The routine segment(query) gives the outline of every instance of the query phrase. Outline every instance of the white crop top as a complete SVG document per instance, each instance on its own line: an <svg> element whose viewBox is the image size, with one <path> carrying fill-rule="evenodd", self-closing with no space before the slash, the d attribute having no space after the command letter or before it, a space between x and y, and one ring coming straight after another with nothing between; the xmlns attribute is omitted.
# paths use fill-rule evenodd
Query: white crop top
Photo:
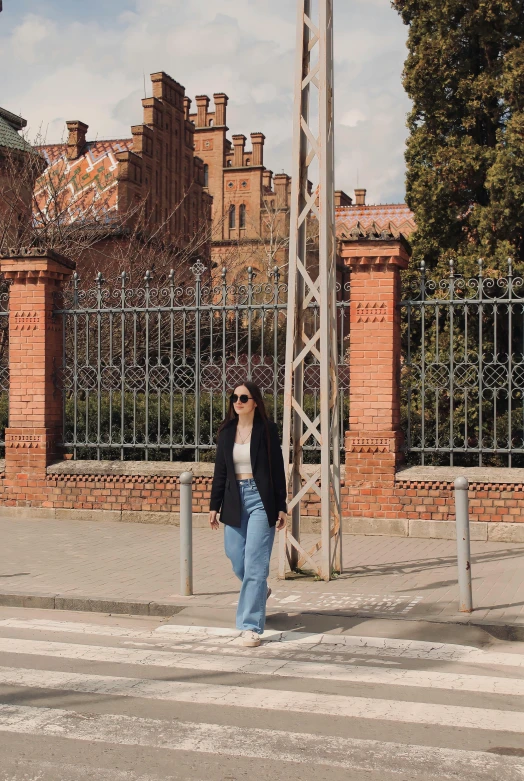
<svg viewBox="0 0 524 781"><path fill-rule="evenodd" d="M252 468L250 454L250 442L243 444L234 443L233 452L233 459L235 474L252 474Z"/></svg>

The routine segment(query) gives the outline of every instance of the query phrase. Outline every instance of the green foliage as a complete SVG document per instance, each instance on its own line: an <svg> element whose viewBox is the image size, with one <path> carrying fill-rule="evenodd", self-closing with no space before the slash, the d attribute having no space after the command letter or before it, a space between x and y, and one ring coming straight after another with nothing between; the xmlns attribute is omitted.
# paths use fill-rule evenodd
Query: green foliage
<svg viewBox="0 0 524 781"><path fill-rule="evenodd" d="M144 460L146 449L144 445L147 439L148 459L153 460L164 460L191 461L195 460L196 396L190 393L175 393L171 401L169 393L152 393L147 396L143 393L125 393L123 399L120 392L104 392L99 396L95 393L79 393L76 400L72 394L67 396L65 402L65 418L66 422L64 443L68 452L72 452L76 442L76 458ZM216 432L225 415L225 405L221 394L203 393L198 401L200 461L214 461ZM268 413L281 427L283 416L283 396L265 393L265 402ZM313 420L318 413L319 398L312 394L305 394L304 405L307 413ZM304 462L315 463L319 457L317 451L309 450L304 453ZM344 421L349 417L349 398L344 398ZM0 395L0 422L2 412ZM314 445L312 437L308 445ZM119 447L123 441L126 447Z"/></svg>
<svg viewBox="0 0 524 781"><path fill-rule="evenodd" d="M508 255L515 258L517 271L524 255L524 0L394 0L392 4L409 27L408 52L404 73L404 86L414 105L407 121L410 134L407 145L407 202L415 215L417 230L413 236L414 263L424 259L430 268L441 264L443 272L451 259L464 274L475 274L477 257L486 257L486 272L503 270Z"/></svg>
<svg viewBox="0 0 524 781"><path fill-rule="evenodd" d="M524 437L524 321L522 304L518 298L511 298L512 303L500 303L496 296L511 292L516 297L520 289L519 280L514 280L515 289L504 280L487 278L479 290L477 280L448 279L439 285L437 280L425 282L426 297L421 296L420 277L414 273L406 292L414 300L404 305L402 321L401 419L408 447L425 447L424 463L435 465L450 463L450 451L454 449L453 464L463 466L479 466L479 449L484 450L480 463L486 465L524 467ZM412 450L407 457L410 464L421 463L421 454Z"/></svg>

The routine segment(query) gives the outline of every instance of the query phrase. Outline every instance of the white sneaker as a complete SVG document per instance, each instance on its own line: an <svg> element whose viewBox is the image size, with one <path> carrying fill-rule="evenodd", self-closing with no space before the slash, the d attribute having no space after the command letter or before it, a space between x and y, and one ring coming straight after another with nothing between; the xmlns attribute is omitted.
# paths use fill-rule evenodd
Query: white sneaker
<svg viewBox="0 0 524 781"><path fill-rule="evenodd" d="M252 630L247 630L242 633L242 645L248 647L258 647L261 643L261 639L259 634Z"/></svg>

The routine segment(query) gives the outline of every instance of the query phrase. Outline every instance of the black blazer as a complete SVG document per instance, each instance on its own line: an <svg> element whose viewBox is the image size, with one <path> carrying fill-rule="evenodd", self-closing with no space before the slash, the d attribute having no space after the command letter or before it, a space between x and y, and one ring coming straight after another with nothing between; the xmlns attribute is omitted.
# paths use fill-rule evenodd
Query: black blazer
<svg viewBox="0 0 524 781"><path fill-rule="evenodd" d="M268 518L269 526L276 526L279 511L287 512L287 494L285 472L277 425L269 420L269 455L266 431L262 420L256 416L254 420L250 446L252 473ZM211 491L210 510L220 512L220 522L235 527L241 527L241 501L233 461L233 450L238 419L235 418L227 424L220 434L218 440L213 481Z"/></svg>

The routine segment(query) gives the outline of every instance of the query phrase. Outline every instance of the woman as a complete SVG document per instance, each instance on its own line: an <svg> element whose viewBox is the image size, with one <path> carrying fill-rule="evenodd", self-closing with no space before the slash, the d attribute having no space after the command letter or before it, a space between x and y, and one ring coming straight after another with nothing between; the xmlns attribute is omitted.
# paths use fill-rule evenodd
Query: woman
<svg viewBox="0 0 524 781"><path fill-rule="evenodd" d="M284 465L276 424L268 419L260 389L253 382L246 382L236 388L230 399L228 413L219 430L214 474L211 492L209 521L212 529L219 529L217 515L220 511L220 520L225 526L224 544L226 554L230 560L235 573L242 583L237 611L236 625L242 632L243 646L254 647L260 645L260 636L264 630L266 614L266 601L270 594L267 584L269 565L276 529L282 530L286 522L287 496Z"/></svg>

